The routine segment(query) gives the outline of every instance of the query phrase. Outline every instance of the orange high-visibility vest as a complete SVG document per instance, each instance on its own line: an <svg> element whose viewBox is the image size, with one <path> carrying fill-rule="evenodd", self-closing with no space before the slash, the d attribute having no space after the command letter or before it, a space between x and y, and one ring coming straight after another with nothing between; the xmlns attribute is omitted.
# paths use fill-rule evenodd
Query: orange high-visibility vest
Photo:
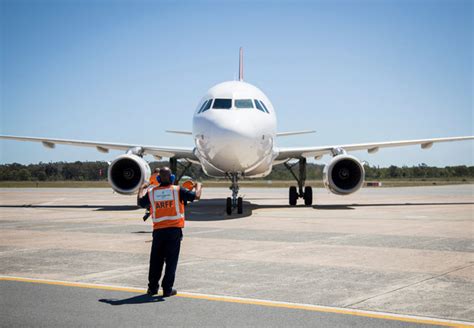
<svg viewBox="0 0 474 328"><path fill-rule="evenodd" d="M150 184L153 185L158 186L159 184L157 180L158 173L153 173L155 174L152 174L149 180Z"/></svg>
<svg viewBox="0 0 474 328"><path fill-rule="evenodd" d="M178 186L170 185L165 187L157 186L149 189L148 195L150 200L153 225L153 229L159 229L175 227L180 228L184 228L185 214L184 205L179 198L179 193L180 187Z"/></svg>

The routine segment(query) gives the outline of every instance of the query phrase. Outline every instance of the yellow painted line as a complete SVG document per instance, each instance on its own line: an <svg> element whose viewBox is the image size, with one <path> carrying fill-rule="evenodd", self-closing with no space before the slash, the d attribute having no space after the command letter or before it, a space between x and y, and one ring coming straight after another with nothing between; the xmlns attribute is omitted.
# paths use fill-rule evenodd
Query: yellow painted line
<svg viewBox="0 0 474 328"><path fill-rule="evenodd" d="M452 327L474 327L473 323L425 317L370 311L343 308L284 302L244 298L225 296L221 296L193 293L180 292L175 296L183 298L194 299L251 305L300 310L349 315L378 319L434 325ZM0 276L0 281L10 281L42 284L62 286L93 289L128 292L135 293L145 293L146 289L127 287L85 283L42 279L6 276Z"/></svg>
<svg viewBox="0 0 474 328"><path fill-rule="evenodd" d="M352 309L322 306L315 305L262 300L223 296L218 296L202 294L188 293L180 292L177 296L188 298L235 303L255 305L272 307L320 312L329 313L333 313L381 319L426 324L453 327L474 327L474 325L466 322L454 321L439 319L387 313Z"/></svg>
<svg viewBox="0 0 474 328"><path fill-rule="evenodd" d="M105 285L74 282L61 281L44 279L27 278L19 277L4 276L0 276L0 281L9 281L22 282L33 283L62 286L83 288L104 290L119 291L129 292L136 293L144 293L147 291L144 289L136 288Z"/></svg>

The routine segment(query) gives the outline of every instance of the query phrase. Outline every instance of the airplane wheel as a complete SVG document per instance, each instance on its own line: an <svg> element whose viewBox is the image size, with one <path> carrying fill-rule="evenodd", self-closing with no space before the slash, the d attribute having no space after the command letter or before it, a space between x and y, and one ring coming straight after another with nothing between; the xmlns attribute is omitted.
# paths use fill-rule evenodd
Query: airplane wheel
<svg viewBox="0 0 474 328"><path fill-rule="evenodd" d="M313 196L312 187L308 186L304 188L304 197L305 205L307 206L311 206L313 201Z"/></svg>
<svg viewBox="0 0 474 328"><path fill-rule="evenodd" d="M238 214L242 214L243 212L243 201L242 197L238 197L237 202L237 212Z"/></svg>
<svg viewBox="0 0 474 328"><path fill-rule="evenodd" d="M291 186L289 189L289 203L291 206L295 206L297 203L298 195L297 190L295 186Z"/></svg>
<svg viewBox="0 0 474 328"><path fill-rule="evenodd" d="M232 201L230 197L228 197L226 201L226 212L229 216L230 215L232 214Z"/></svg>

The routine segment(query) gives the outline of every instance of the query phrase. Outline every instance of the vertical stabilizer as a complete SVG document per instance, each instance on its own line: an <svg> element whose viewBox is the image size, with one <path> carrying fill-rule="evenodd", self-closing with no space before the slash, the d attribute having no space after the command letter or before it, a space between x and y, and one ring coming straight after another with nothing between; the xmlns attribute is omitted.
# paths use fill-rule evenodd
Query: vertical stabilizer
<svg viewBox="0 0 474 328"><path fill-rule="evenodd" d="M243 70L243 49L244 48L240 47L239 60L239 81L243 81L244 77Z"/></svg>

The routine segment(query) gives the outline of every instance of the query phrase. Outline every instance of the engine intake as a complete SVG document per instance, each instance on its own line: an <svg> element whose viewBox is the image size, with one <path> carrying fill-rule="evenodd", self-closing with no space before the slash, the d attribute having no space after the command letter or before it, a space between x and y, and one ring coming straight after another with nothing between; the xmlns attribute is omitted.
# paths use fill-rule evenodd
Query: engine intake
<svg viewBox="0 0 474 328"><path fill-rule="evenodd" d="M349 155L338 155L333 158L330 163L325 166L323 172L323 179L325 187L333 193L340 195L347 195L355 192L361 188L364 182L365 174L364 167L358 159Z"/></svg>
<svg viewBox="0 0 474 328"><path fill-rule="evenodd" d="M137 155L129 154L124 154L115 159L110 165L108 169L108 180L114 190L118 193L127 195L135 193L141 185L150 178L151 172L150 168L147 162Z"/></svg>

